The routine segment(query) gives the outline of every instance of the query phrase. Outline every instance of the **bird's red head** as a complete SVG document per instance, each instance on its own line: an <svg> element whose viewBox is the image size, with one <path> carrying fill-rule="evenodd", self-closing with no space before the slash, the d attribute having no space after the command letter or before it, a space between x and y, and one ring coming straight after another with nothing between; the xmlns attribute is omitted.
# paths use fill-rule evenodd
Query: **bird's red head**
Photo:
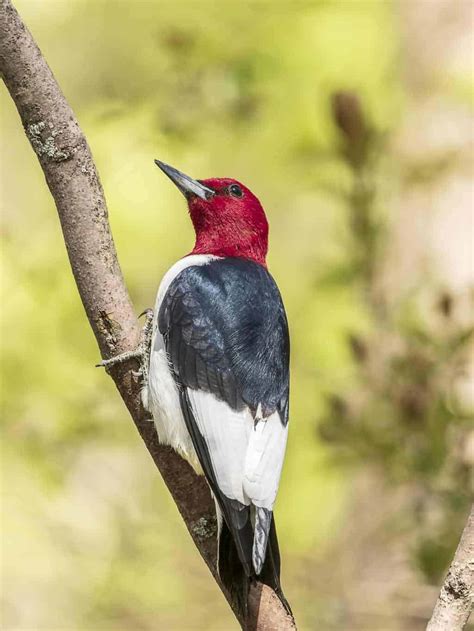
<svg viewBox="0 0 474 631"><path fill-rule="evenodd" d="M156 160L156 164L166 173L186 197L190 214L196 234L196 241L192 254L212 254L217 256L246 258L265 266L268 246L268 223L263 209L257 197L246 187L238 181L228 178L215 178L203 180L194 180L173 168Z"/></svg>
<svg viewBox="0 0 474 631"><path fill-rule="evenodd" d="M189 196L188 201L189 210L196 234L196 242L192 253L199 254L207 253L219 256L226 256L248 258L264 265L268 246L268 223L263 209L257 197L246 187L234 179L226 178L216 178L199 181L207 188L215 192L207 200L195 195Z"/></svg>

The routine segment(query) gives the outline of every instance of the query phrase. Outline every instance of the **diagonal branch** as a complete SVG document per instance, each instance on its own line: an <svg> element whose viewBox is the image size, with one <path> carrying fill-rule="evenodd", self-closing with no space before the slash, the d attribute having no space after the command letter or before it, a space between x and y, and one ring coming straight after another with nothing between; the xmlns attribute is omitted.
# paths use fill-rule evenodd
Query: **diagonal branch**
<svg viewBox="0 0 474 631"><path fill-rule="evenodd" d="M140 330L120 269L108 221L107 209L101 184L86 140L73 113L33 38L9 0L0 0L0 68L3 79L18 110L27 136L38 158L56 205L73 273L86 313L103 357L107 358L135 347L139 338ZM111 374L144 442L172 495L195 544L227 599L241 625L246 629L284 631L295 629L294 623L273 591L259 582L253 585L249 599L249 609L247 619L223 588L216 573L216 525L214 508L207 485L202 477L196 476L190 466L170 448L159 445L153 424L148 421L141 406L139 390L131 377L133 361L110 370Z"/></svg>
<svg viewBox="0 0 474 631"><path fill-rule="evenodd" d="M431 618L427 627L427 631L463 631L474 606L474 505L473 505L454 557L442 587Z"/></svg>

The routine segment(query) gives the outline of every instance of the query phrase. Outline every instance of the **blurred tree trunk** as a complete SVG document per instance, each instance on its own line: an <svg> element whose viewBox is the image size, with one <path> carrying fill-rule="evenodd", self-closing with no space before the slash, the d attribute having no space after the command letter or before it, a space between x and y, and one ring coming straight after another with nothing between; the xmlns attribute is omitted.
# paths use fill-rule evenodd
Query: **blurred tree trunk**
<svg viewBox="0 0 474 631"><path fill-rule="evenodd" d="M136 347L141 332L122 276L109 226L107 208L101 184L87 142L69 105L64 97L38 47L9 0L0 0L0 67L3 79L18 110L27 136L38 158L57 208L74 277L87 315L103 357L108 358ZM195 544L230 604L238 620L245 629L274 631L295 629L294 620L286 611L276 594L267 586L257 582L252 585L247 613L241 610L224 589L216 572L216 523L213 503L203 477L198 477L187 463L171 449L159 444L153 424L149 422L141 405L139 389L131 375L133 361L113 368L110 372L143 440L174 499Z"/></svg>
<svg viewBox="0 0 474 631"><path fill-rule="evenodd" d="M474 505L473 505L454 557L442 587L431 618L427 626L427 631L462 631L467 623L474 604Z"/></svg>

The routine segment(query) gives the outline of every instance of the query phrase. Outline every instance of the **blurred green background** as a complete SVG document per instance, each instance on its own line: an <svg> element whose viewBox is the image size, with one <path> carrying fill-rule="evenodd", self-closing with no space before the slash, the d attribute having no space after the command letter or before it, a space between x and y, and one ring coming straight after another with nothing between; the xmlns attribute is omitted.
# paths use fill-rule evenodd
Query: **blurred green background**
<svg viewBox="0 0 474 631"><path fill-rule="evenodd" d="M137 312L153 304L159 280L169 266L193 247L193 233L182 198L152 163L157 157L196 177L227 176L242 180L260 197L271 226L269 265L286 302L292 337L291 435L276 511L283 558L283 584L301 630L423 630L468 511L474 460L472 326L473 279L472 254L472 3L463 0L271 2L154 2L107 0L16 0L15 5L34 35L88 138L102 179L120 260ZM2 138L2 522L2 628L9 630L233 630L238 626L194 547L108 376L93 368L99 355L74 285L52 199L5 88L1 94Z"/></svg>

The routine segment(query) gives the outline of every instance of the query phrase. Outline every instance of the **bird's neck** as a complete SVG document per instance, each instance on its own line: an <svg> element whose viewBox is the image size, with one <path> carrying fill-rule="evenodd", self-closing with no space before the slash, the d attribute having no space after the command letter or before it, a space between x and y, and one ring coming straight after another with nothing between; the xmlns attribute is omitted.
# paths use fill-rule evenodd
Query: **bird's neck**
<svg viewBox="0 0 474 631"><path fill-rule="evenodd" d="M242 258L253 261L266 267L267 242L266 238L262 239L259 235L250 233L242 234L244 233L237 234L232 231L227 231L215 230L213 231L205 231L197 233L195 245L191 254L207 254L222 257L231 257Z"/></svg>

